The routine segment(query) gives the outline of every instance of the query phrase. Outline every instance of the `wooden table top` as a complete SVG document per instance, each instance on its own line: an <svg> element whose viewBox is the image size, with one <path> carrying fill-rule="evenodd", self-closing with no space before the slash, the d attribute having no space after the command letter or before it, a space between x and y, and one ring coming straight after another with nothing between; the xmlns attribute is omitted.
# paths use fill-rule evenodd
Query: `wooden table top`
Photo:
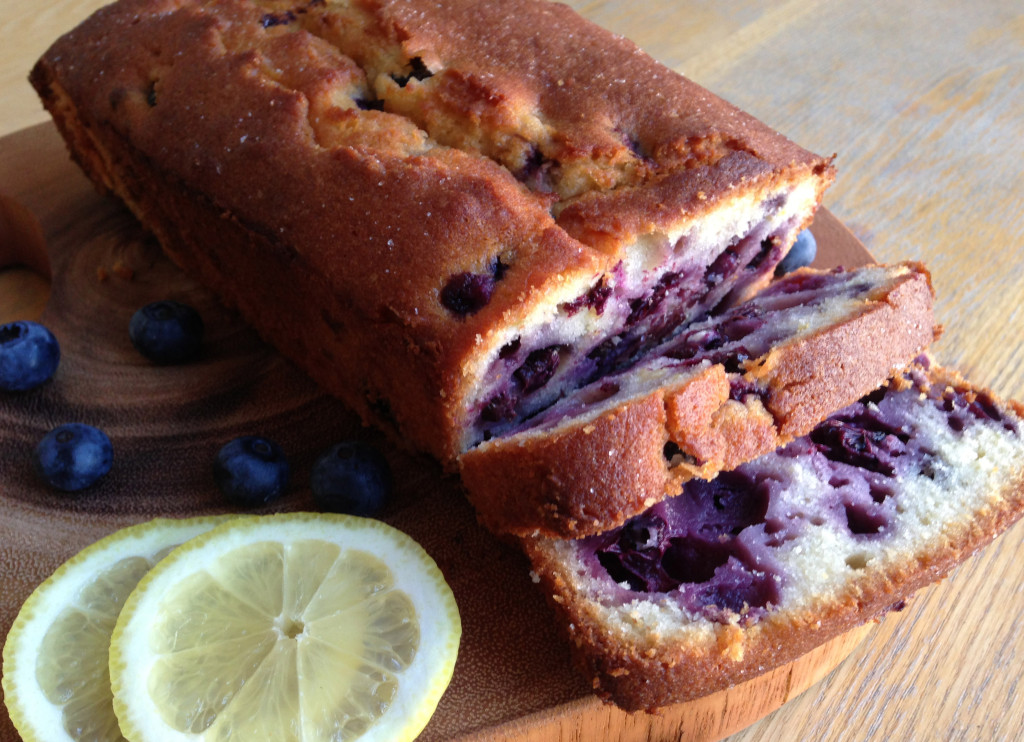
<svg viewBox="0 0 1024 742"><path fill-rule="evenodd" d="M569 4L602 25L631 38L657 58L747 110L810 149L837 155L838 178L824 202L881 261L920 259L932 270L937 297L936 312L946 331L932 349L937 359L1004 396L1024 399L1024 8L1018 0L931 0L756 2L752 0L575 0ZM810 690L730 739L751 742L764 739L1024 739L1024 702L1017 692L1024 666L1024 633L1015 629L1024 607L1024 524L1019 524L943 583L921 592L903 612L886 618L836 671ZM100 0L4 0L4 51L0 57L0 137L48 120L25 78L32 64L54 38L104 3ZM38 315L45 298L45 284L23 270L0 271L0 320ZM605 738L625 738L621 729L612 727Z"/></svg>

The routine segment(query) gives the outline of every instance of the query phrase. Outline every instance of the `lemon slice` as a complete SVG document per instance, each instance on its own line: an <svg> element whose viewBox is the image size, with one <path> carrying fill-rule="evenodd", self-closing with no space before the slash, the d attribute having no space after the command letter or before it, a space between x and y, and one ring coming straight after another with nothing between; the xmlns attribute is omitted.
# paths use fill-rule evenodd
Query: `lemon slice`
<svg viewBox="0 0 1024 742"><path fill-rule="evenodd" d="M145 576L126 603L115 628L110 651L110 670L116 713L126 737L134 742L197 740L272 740L279 741L412 740L427 723L451 678L462 628L453 595L432 558L410 537L378 521L339 515L290 514L238 518L182 545Z"/></svg>
<svg viewBox="0 0 1024 742"><path fill-rule="evenodd" d="M103 741L123 739L113 709L108 673L108 647L120 608L143 575L170 549L226 520L222 516L179 520L159 519L118 531L91 545L62 565L30 595L13 623L3 649L3 691L10 718L25 742Z"/></svg>

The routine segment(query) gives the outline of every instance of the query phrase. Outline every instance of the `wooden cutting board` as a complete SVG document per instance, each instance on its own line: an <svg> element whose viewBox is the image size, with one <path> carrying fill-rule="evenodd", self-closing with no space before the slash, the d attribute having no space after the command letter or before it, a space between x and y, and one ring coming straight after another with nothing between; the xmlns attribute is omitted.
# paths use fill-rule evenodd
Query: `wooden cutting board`
<svg viewBox="0 0 1024 742"><path fill-rule="evenodd" d="M5 636L24 599L57 566L86 545L120 527L156 516L178 517L229 510L212 481L211 464L218 447L236 435L256 433L275 439L289 453L293 466L293 488L272 510L309 510L308 467L319 452L340 439L362 438L384 450L396 475L397 493L382 518L417 539L438 562L457 598L465 631L454 678L421 740L658 739L716 740L755 722L820 680L852 651L871 627L860 628L783 667L735 688L652 715L630 715L600 703L570 667L568 649L557 634L523 556L479 527L454 478L445 476L431 460L392 448L268 347L232 313L175 269L122 206L98 196L68 157L54 128L46 123L0 139L0 264L25 263L53 279L41 318L61 342L62 362L54 380L36 391L0 395L0 636ZM78 495L57 494L40 484L32 469L32 451L39 438L54 425L74 421L94 424L108 432L115 450L113 471L98 485ZM199 309L207 325L207 349L201 361L181 367L155 367L140 358L128 342L128 320L138 306L162 298L182 299ZM815 223L820 266L859 265L872 259L862 245L826 210ZM46 285L21 275L0 274L0 323L28 313L46 297ZM5 711L0 711L0 740L18 739Z"/></svg>

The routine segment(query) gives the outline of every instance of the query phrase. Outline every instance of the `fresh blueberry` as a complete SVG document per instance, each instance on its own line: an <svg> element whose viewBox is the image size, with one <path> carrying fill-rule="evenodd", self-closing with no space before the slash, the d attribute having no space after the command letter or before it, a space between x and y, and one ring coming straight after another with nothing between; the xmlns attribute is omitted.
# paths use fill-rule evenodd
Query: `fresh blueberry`
<svg viewBox="0 0 1024 742"><path fill-rule="evenodd" d="M376 449L362 442L342 442L332 447L320 456L314 464L311 475L312 494L317 505L324 510L362 516L372 516L381 511L386 503L392 487L392 477L387 461Z"/></svg>
<svg viewBox="0 0 1024 742"><path fill-rule="evenodd" d="M809 229L805 229L800 232L789 252L775 268L775 276L781 276L802 267L810 265L815 259L817 250L816 239Z"/></svg>
<svg viewBox="0 0 1024 742"><path fill-rule="evenodd" d="M40 476L55 488L69 492L81 490L93 484L111 470L113 452L110 440L104 432L95 427L78 423L70 423L55 428L45 435L36 447L36 467Z"/></svg>
<svg viewBox="0 0 1024 742"><path fill-rule="evenodd" d="M204 329L202 318L192 307L175 301L165 300L149 304L136 311L130 320L129 333L133 345L142 355L154 362L163 365L183 363L197 356L201 349Z"/></svg>
<svg viewBox="0 0 1024 742"><path fill-rule="evenodd" d="M57 340L49 330L39 323L28 321L16 321L0 326L0 389L8 391L23 391L37 387L52 377L57 367L60 356L60 349Z"/></svg>
<svg viewBox="0 0 1024 742"><path fill-rule="evenodd" d="M215 458L213 469L214 478L218 486L227 497L238 504L246 506L258 506L268 503L285 492L290 476L290 466L283 451L276 443L258 436L243 436L232 440L222 447Z"/></svg>

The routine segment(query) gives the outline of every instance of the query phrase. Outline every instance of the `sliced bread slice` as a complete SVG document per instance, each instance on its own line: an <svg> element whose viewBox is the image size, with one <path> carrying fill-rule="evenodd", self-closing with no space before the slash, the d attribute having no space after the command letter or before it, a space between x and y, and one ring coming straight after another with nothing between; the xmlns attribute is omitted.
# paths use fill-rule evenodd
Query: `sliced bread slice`
<svg viewBox="0 0 1024 742"><path fill-rule="evenodd" d="M604 532L679 490L680 483L693 477L708 478L766 453L808 431L827 416L873 390L919 355L934 338L931 277L919 263L822 272L806 269L787 276L747 302L695 325L655 350L639 365L589 384L513 430L464 453L460 459L462 480L482 522L493 531L523 536L535 534L566 538Z"/></svg>
<svg viewBox="0 0 1024 742"><path fill-rule="evenodd" d="M712 481L690 480L678 496L662 502L613 531L580 540L533 538L523 542L536 576L567 633L578 665L604 698L630 710L655 708L705 695L787 663L819 645L900 605L917 589L940 578L1024 515L1024 405L1001 402L988 392L971 386L955 373L922 364L820 424L810 434Z"/></svg>

